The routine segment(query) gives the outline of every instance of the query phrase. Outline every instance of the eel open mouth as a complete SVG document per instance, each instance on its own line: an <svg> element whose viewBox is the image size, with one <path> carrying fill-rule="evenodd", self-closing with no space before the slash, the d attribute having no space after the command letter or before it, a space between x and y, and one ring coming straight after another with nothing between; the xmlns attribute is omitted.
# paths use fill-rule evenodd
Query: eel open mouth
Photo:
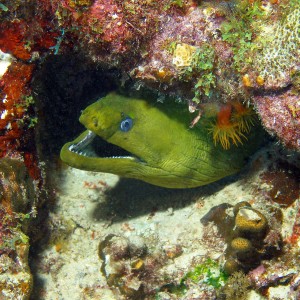
<svg viewBox="0 0 300 300"><path fill-rule="evenodd" d="M89 130L85 136L77 143L72 143L68 148L68 150L79 155L88 157L101 158L119 158L138 159L134 155L120 147L109 143L102 139L97 135L93 132Z"/></svg>

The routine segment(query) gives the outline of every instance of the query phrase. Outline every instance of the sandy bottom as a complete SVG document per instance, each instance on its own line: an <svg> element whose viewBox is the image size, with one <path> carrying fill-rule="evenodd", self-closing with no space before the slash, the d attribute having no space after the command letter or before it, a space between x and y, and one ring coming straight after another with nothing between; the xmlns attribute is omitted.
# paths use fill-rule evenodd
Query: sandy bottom
<svg viewBox="0 0 300 300"><path fill-rule="evenodd" d="M260 174L265 171L270 162L264 161L266 156L263 150L241 174L200 188L181 190L164 189L135 180L123 179L110 174L87 172L69 168L53 173L59 183L56 190L56 205L49 217L50 238L32 261L36 286L33 299L55 300L103 299L132 299L122 295L118 288L109 286L101 268L103 261L99 255L99 244L110 234L127 238L134 236L143 237L150 252L168 253L169 258L159 270L173 282L178 282L197 262L209 257L223 263L226 244L223 237L218 234L216 226L212 223L203 222L212 208L225 203L233 205L242 201L249 201L254 207L259 209L271 204L262 196L270 187L261 181ZM283 213L282 235L284 239L291 235L299 199L289 208L281 209ZM274 292L278 299L287 299L288 291L284 285L276 288ZM252 299L264 299L253 291L248 296ZM190 297L181 299L203 299ZM175 253L179 246L180 254ZM156 299L172 299L160 297Z"/></svg>

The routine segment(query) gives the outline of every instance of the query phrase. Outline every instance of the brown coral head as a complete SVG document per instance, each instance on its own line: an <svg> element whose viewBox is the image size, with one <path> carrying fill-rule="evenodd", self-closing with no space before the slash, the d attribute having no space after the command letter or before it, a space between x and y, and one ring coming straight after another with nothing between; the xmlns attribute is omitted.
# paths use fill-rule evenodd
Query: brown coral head
<svg viewBox="0 0 300 300"><path fill-rule="evenodd" d="M229 257L226 261L223 267L224 271L228 274L229 274L229 275L234 273L235 272L239 271L241 269L241 265L240 264L237 260L232 257Z"/></svg>
<svg viewBox="0 0 300 300"><path fill-rule="evenodd" d="M239 252L243 253L251 251L252 247L251 241L245 238L237 237L231 241L231 248L237 252Z"/></svg>
<svg viewBox="0 0 300 300"><path fill-rule="evenodd" d="M266 217L260 212L252 208L248 207L243 207L241 208L240 208L236 215L235 219L235 223L236 227L239 231L245 232L256 233L261 233L266 231L268 225Z"/></svg>

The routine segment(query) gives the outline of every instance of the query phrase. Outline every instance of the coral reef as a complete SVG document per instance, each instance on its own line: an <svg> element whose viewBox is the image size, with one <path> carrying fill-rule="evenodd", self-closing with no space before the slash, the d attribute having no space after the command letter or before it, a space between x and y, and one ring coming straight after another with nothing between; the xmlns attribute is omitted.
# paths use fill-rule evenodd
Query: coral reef
<svg viewBox="0 0 300 300"><path fill-rule="evenodd" d="M33 66L14 61L9 67L8 71L5 73L1 79L1 88L3 97L1 105L2 110L0 127L3 133L1 139L1 156L3 157L7 151L14 151L20 144L19 140L22 136L24 132L22 129L23 124L19 124L19 122L23 122L30 116L24 116L26 113L26 109L30 107L30 103L25 104L25 97L28 96L28 83L31 79L33 70ZM25 120L23 121L23 116Z"/></svg>
<svg viewBox="0 0 300 300"><path fill-rule="evenodd" d="M299 126L298 107L299 93L290 88L291 83L297 86L298 71L299 13L299 3L294 0L288 5L284 2L280 6L272 1L237 1L229 4L204 2L200 4L195 1L130 1L63 1L44 1L37 3L31 0L32 12L26 10L18 0L13 4L4 2L1 12L5 20L1 26L0 48L5 52L12 53L16 58L43 64L42 56L79 53L94 62L96 68L119 68L124 75L120 81L120 85L133 78L136 90L143 86L158 90L158 99L162 100L169 95L181 100L203 103L225 103L229 101L252 102L264 125L271 134L276 134L284 144L295 149L299 149ZM32 14L37 14L40 18L32 18ZM271 38L269 32L275 33Z"/></svg>
<svg viewBox="0 0 300 300"><path fill-rule="evenodd" d="M0 252L1 256L0 261L0 297L4 299L29 299L33 284L32 276L28 264L29 241L28 232L28 227L31 217L35 215L36 188L23 163L17 159L2 158L0 162L0 246Z"/></svg>
<svg viewBox="0 0 300 300"><path fill-rule="evenodd" d="M259 175L264 184L269 187L265 193L265 197L271 201L276 203L283 207L287 208L295 203L299 196L300 192L300 184L298 179L300 175L299 170L296 166L290 163L280 159L267 170Z"/></svg>
<svg viewBox="0 0 300 300"><path fill-rule="evenodd" d="M46 225L50 232L50 239L38 256L32 257L32 266L38 275L33 298L50 299L54 297L68 298L71 290L75 299L84 299L103 298L124 300L128 298L147 299L230 299L235 296L261 298L280 293L285 300L290 295L296 297L299 292L299 279L295 273L300 273L297 264L299 236L299 222L296 218L299 208L299 196L288 206L283 206L270 199L269 194L273 194L272 187L272 175L279 167L272 145L268 150L262 150L242 176L197 189L175 190L163 189L132 180L119 179L109 174L97 174L69 168L53 171L59 183L57 193L59 200ZM259 221L267 221L266 232L235 232L235 215L240 211ZM248 250L249 259L245 258L244 253L231 249L231 242L236 238L248 240L253 248ZM241 272L233 272L229 277L224 271L224 263L231 260ZM280 171L294 176L295 172L290 165L280 162ZM206 218L207 223L199 222L204 214ZM281 157L288 157L284 151ZM276 184L277 192L281 186ZM260 219L259 211L264 217ZM288 156L291 164L292 156ZM283 151L278 145L277 150Z"/></svg>
<svg viewBox="0 0 300 300"><path fill-rule="evenodd" d="M299 32L300 28L300 9L298 1L291 1L290 6L285 12L280 22L278 22L269 27L264 28L258 40L262 39L266 40L266 44L263 49L254 59L254 63L253 70L256 70L260 77L258 80L261 84L257 83L258 85L262 85L267 89L273 89L283 88L289 85L292 81L292 75L299 66L300 46L300 36ZM270 37L270 32L272 32L272 37Z"/></svg>
<svg viewBox="0 0 300 300"><path fill-rule="evenodd" d="M294 245L299 245L300 237L300 223L299 219L300 213L300 207L299 207L296 215L294 224L293 225L293 229L292 234L288 239L289 242Z"/></svg>
<svg viewBox="0 0 300 300"><path fill-rule="evenodd" d="M1 112L0 121L0 155L1 159L0 166L1 223L1 237L0 241L1 251L1 295L7 299L29 299L33 283L32 276L28 264L29 240L30 231L29 224L36 215L36 208L41 205L43 183L42 174L39 164L34 136L34 127L37 122L34 110L34 101L31 94L31 81L37 65L33 61L36 56L35 51L40 44L45 43L47 39L40 41L36 33L34 36L37 40L35 44L31 43L25 19L21 21L11 21L10 15L14 11L18 16L23 5L18 0L13 3L5 3L8 11L0 11L4 18L0 25L1 36L0 41L1 50L13 54L9 57L1 51L1 61L5 61L4 69L1 73L0 82L0 96L1 100L0 107ZM41 54L45 48L40 46ZM23 14L24 18L29 16Z"/></svg>
<svg viewBox="0 0 300 300"><path fill-rule="evenodd" d="M268 95L261 96L261 95L254 96L253 101L255 105L265 127L271 135L275 135L280 137L281 141L288 147L294 149L299 149L300 141L300 121L299 98L299 94L292 92L294 91L289 89L281 92L275 92Z"/></svg>
<svg viewBox="0 0 300 300"><path fill-rule="evenodd" d="M205 216L202 219L203 224L207 224L212 221L218 226L220 232L225 238L228 245L225 256L226 260L224 265L224 269L227 274L232 274L235 272L242 270L246 273L260 264L261 260L266 259L270 259L279 254L282 247L282 238L280 234L280 228L270 230L269 222L264 214L260 211L251 207L251 205L247 202L243 201L238 203L234 207L224 205L216 207ZM272 219L272 223L278 222ZM277 227L281 223L277 223Z"/></svg>
<svg viewBox="0 0 300 300"><path fill-rule="evenodd" d="M234 272L229 278L226 283L220 290L218 293L218 297L222 299L224 298L229 300L230 299L235 300L242 299L246 299L248 295L250 286L251 285L250 280L242 271L237 271L239 272Z"/></svg>
<svg viewBox="0 0 300 300"><path fill-rule="evenodd" d="M241 267L247 270L249 267L253 268L259 261L260 252L262 254L263 240L264 236L267 225L267 221L263 214L258 211L253 209L247 205L246 206L242 206L238 205L240 206L235 214L235 219L234 228L236 232L234 234L227 252L228 259L225 264L224 268L227 273L231 274L236 271Z"/></svg>
<svg viewBox="0 0 300 300"><path fill-rule="evenodd" d="M252 23L256 31L250 33L252 38L244 43L247 47L247 51L253 54L248 59L246 51L240 58L244 66L244 70L241 69L243 76L243 83L246 89L251 89L253 95L251 99L261 119L263 124L269 133L278 137L287 147L299 150L300 140L300 121L298 112L299 108L299 91L296 91L299 65L299 43L300 39L299 34L300 23L299 16L299 1L291 1L287 4L282 6L275 15L277 18L276 22L270 22L272 18L263 24L259 23ZM226 40L228 40L228 32L222 32L226 35ZM274 13L274 7L270 10Z"/></svg>
<svg viewBox="0 0 300 300"><path fill-rule="evenodd" d="M122 69L127 69L135 63L140 56L144 45L153 35L157 31L164 16L166 16L166 10L171 10L173 5L171 0L169 5L160 3L155 3L152 1L124 1L112 0L108 1L100 0L95 1L82 1L84 2L65 1L62 5L60 1L49 1L44 8L49 9L51 13L56 15L59 27L64 29L79 40L78 47L94 60L106 65L114 66L118 66L122 65Z"/></svg>
<svg viewBox="0 0 300 300"><path fill-rule="evenodd" d="M17 1L3 0L0 4L0 136L0 179L1 201L0 213L1 269L0 288L3 297L28 299L33 284L27 261L30 234L34 240L43 234L37 227L28 226L41 203L37 200L44 186L40 160L49 155L51 163L56 164L58 150L63 142L76 133L77 126L71 126L82 108L113 89L149 90L159 102L167 102L169 97L178 102L185 102L193 113L191 127L198 126L207 116L212 122L206 126L217 148L240 148L247 144L248 133L257 120L255 112L269 133L289 148L299 151L300 141L299 0L263 0L213 1L179 0L67 0ZM191 256L185 261L178 263L190 248L204 246L220 253L225 240L228 247L224 255L230 276L219 289L221 298L240 298L247 294L249 277L252 291L278 299L276 288L286 287L286 297L299 298L299 267L295 262L299 255L299 172L293 167L294 162L289 165L276 164L250 180L253 189L245 197L223 193L215 211L210 212L214 222L208 225L202 224L203 236L195 240L161 245L157 257L147 242L131 244L129 236L135 220L131 219L115 232L115 237L119 237L125 250L112 258L112 268L106 254L116 251L111 239L101 251L106 276L111 270L113 275L104 277L109 282L86 280L80 293L83 299L113 297L114 285L120 297L138 297L150 294L165 299L179 299L174 290L186 289L182 299L213 299L217 293L215 287L207 284L203 274L193 280L184 276L207 266L208 251L202 250L194 256L206 258L198 260ZM72 274L65 266L71 250L65 246L65 240L87 232L91 239L105 239L98 232L110 233L102 223L101 228L83 221L77 227L77 214L70 220L50 218L50 223L44 222L54 233L49 237L56 254L43 264L44 276L53 276L54 280ZM254 164L259 169L263 163L275 161L270 150L268 156L255 160ZM117 211L127 206L127 200L116 209L106 208L111 218L107 223L113 223ZM92 189L103 192L106 188L97 182L84 186L90 188L87 198L91 197ZM74 283L83 274L89 274L90 270L77 265L80 272L74 276ZM152 214L142 220L144 224L156 218L157 208L150 208ZM222 271L222 259L219 255L211 269ZM191 217L203 203L197 197L197 206L182 218ZM251 206L245 203L233 210L231 199L237 202L246 199ZM182 267L173 272L164 272L173 262ZM98 257L90 262L99 276ZM209 196L210 201L215 203L215 196ZM86 209L82 203L77 211ZM124 273L114 266L120 264ZM285 158L294 154L284 153ZM124 236L120 232L128 230ZM179 284L184 277L184 285Z"/></svg>
<svg viewBox="0 0 300 300"><path fill-rule="evenodd" d="M290 263L288 255L283 255L280 260L272 264L268 264L268 263L260 265L253 270L249 272L248 277L250 281L252 286L262 291L262 293L267 294L271 299L276 296L275 287L272 291L272 286L276 286L280 283L286 285L290 284L290 287L287 288L286 297L290 297L292 299L297 299L299 296L299 276L294 263ZM265 292L268 291L268 293Z"/></svg>
<svg viewBox="0 0 300 300"><path fill-rule="evenodd" d="M175 275L170 267L171 261L182 254L182 250L178 248L180 245L164 246L162 250L159 244L154 249L151 241L145 237L134 235L127 237L110 234L106 236L99 246L99 256L103 262L101 269L107 280L108 285L118 289L126 298L135 299L140 299L154 295L160 299L164 299L164 292L170 296L180 296L187 300L194 292L199 293L198 285L204 284L207 288L203 294L214 296L214 289L217 289L224 285L228 277L217 262L210 259L197 263L194 268L183 276L178 284L175 280Z"/></svg>
<svg viewBox="0 0 300 300"><path fill-rule="evenodd" d="M165 253L160 251L157 249L149 249L147 245L147 240L141 236L134 235L127 238L123 236L109 235L99 244L99 256L103 261L101 269L107 280L109 286L112 286L118 288L120 292L128 298L133 299L139 299L143 298L147 295L155 294L155 291L159 289L164 283L163 277L160 273L163 266L167 264L168 260L180 255L178 251L173 252L168 249Z"/></svg>
<svg viewBox="0 0 300 300"><path fill-rule="evenodd" d="M33 102L30 85L35 68L35 64L23 62L31 57L26 50L18 31L24 25L20 24L10 27L1 22L1 27L5 25L8 29L0 39L1 49L6 50L10 49L14 56L5 66L6 70L1 74L0 83L0 95L1 99L0 108L1 112L0 121L0 156L1 160L0 165L1 225L0 241L1 255L1 295L7 299L29 299L33 283L32 276L28 264L29 240L28 236L30 232L28 224L36 214L36 207L42 193L43 182L41 169L38 161L33 128L36 124L37 120L34 113Z"/></svg>

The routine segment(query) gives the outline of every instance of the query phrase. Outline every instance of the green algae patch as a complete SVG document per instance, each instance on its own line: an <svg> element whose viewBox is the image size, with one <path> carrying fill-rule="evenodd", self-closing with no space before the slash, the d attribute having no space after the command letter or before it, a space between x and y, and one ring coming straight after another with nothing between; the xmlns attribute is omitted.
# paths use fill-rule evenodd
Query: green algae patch
<svg viewBox="0 0 300 300"><path fill-rule="evenodd" d="M228 43L232 46L234 66L239 72L246 66L252 63L253 59L254 51L256 51L262 46L254 43L254 38L258 31L260 26L260 22L266 18L266 13L262 9L258 1L256 1L251 5L247 0L247 4L245 1L241 1L241 3L237 4L228 15L227 19L220 28L222 36L222 40Z"/></svg>
<svg viewBox="0 0 300 300"><path fill-rule="evenodd" d="M220 266L218 262L209 258L202 263L203 264L196 265L192 271L190 271L183 277L178 285L172 284L167 285L163 286L162 290L166 290L172 294L179 296L184 296L188 291L193 284L199 285L200 284L204 284L211 287L215 289L219 289L225 285L229 277L223 270ZM156 299L160 299L158 296Z"/></svg>
<svg viewBox="0 0 300 300"><path fill-rule="evenodd" d="M197 283L200 281L215 288L219 288L224 285L228 278L228 276L222 269L216 261L209 259L207 259L204 263L196 266L193 271L188 272L183 278L181 281L181 284L185 284L188 280L194 281L192 282Z"/></svg>

